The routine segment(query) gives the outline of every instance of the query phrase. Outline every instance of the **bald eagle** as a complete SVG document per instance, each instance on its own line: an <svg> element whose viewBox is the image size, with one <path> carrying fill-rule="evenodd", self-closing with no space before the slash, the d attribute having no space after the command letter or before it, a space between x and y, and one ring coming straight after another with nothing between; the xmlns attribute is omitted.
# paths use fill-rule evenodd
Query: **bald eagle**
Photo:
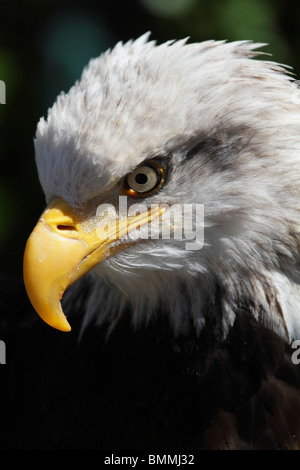
<svg viewBox="0 0 300 470"><path fill-rule="evenodd" d="M47 206L28 240L24 256L24 280L29 300L46 325L30 312L7 335L7 342L32 351L23 369L14 354L14 374L23 391L23 403L16 399L16 389L5 395L6 403L14 403L11 422L16 424L7 445L16 448L77 449L300 449L300 370L291 347L300 336L299 238L300 228L300 92L285 67L267 60L255 60L261 45L246 41L231 42L212 40L191 44L186 39L157 44L146 34L136 40L119 44L90 62L69 92L60 94L45 119L39 120L35 140L36 163Z"/></svg>

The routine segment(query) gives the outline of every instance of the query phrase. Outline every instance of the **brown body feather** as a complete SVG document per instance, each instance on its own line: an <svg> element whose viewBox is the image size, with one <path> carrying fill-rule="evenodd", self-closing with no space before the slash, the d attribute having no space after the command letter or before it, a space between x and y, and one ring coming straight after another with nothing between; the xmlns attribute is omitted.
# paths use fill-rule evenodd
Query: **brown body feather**
<svg viewBox="0 0 300 470"><path fill-rule="evenodd" d="M300 449L300 366L292 364L290 347L277 334L260 325L244 310L237 313L235 323L226 341L217 343L209 325L202 332L199 338L189 335L176 338L167 322L161 319L135 333L127 319L123 320L108 337L106 327L86 329L80 342L77 335L83 306L78 304L72 315L73 333L64 335L48 327L35 317L21 287L2 279L2 330L7 348L7 365L1 368L1 431L0 448L5 449L48 449L149 450L256 449Z"/></svg>

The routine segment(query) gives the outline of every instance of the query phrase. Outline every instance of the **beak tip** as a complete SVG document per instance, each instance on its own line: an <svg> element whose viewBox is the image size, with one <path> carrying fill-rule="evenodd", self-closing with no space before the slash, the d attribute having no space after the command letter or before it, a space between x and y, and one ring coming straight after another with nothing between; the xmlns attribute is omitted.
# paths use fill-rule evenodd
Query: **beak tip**
<svg viewBox="0 0 300 470"><path fill-rule="evenodd" d="M60 329L59 327L59 329L64 332L69 332L71 331L71 327L67 321L67 319L65 323Z"/></svg>
<svg viewBox="0 0 300 470"><path fill-rule="evenodd" d="M69 332L71 331L71 327L65 316L63 317L65 318L59 317L61 318L53 318L55 317L50 318L43 315L41 315L37 312L42 320L47 324L53 328L60 331L65 332Z"/></svg>

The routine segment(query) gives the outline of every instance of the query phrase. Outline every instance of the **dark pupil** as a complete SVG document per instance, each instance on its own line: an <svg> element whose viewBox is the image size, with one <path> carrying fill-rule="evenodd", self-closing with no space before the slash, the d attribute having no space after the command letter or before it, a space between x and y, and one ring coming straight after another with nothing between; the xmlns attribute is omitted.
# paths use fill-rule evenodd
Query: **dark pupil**
<svg viewBox="0 0 300 470"><path fill-rule="evenodd" d="M142 173L135 175L135 179L136 183L140 184L144 184L146 183L148 179L147 175L146 175Z"/></svg>

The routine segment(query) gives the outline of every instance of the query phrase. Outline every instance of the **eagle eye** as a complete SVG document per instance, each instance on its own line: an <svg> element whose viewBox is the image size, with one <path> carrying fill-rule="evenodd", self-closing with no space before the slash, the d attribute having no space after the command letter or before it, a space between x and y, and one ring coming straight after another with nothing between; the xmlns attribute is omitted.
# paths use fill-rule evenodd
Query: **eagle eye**
<svg viewBox="0 0 300 470"><path fill-rule="evenodd" d="M164 168L159 164L155 161L149 161L142 164L136 168L130 173L126 176L123 182L123 192L128 195L133 197L146 196L153 194L155 192L162 186L164 178Z"/></svg>

